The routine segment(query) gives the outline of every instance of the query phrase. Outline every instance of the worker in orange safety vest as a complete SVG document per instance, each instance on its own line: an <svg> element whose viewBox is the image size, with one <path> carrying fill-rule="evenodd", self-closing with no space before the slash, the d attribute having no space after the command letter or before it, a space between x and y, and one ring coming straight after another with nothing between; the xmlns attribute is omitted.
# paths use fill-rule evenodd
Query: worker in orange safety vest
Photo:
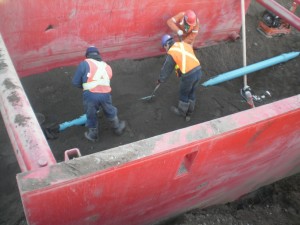
<svg viewBox="0 0 300 225"><path fill-rule="evenodd" d="M196 88L199 86L199 82L202 76L202 70L199 61L195 55L193 49L191 45L184 42L175 42L173 38L167 34L162 37L161 43L167 52L167 56L163 65L161 72L157 81L158 84L165 82L175 68L177 76L180 77L179 98L178 107L172 106L170 110L177 115L182 116L188 121L195 108L196 99L195 92Z"/></svg>
<svg viewBox="0 0 300 225"><path fill-rule="evenodd" d="M194 11L190 10L186 10L188 11L178 13L178 14L172 17L167 20L167 24L172 31L176 33L177 36L178 34L179 39L189 44L193 45L196 37L198 35L199 25L199 21Z"/></svg>
<svg viewBox="0 0 300 225"><path fill-rule="evenodd" d="M122 134L125 128L125 121L120 121L117 114L117 108L112 105L111 89L110 82L112 75L112 70L110 66L102 60L99 51L96 47L92 46L87 48L85 56L87 58L79 64L76 71L72 81L73 85L76 87L83 89L83 102L84 110L86 114L87 118L86 125L88 127L88 131L84 133L86 138L91 141L97 141L98 137L98 116L96 112L103 111L105 116L107 117L110 122L115 134L120 135Z"/></svg>

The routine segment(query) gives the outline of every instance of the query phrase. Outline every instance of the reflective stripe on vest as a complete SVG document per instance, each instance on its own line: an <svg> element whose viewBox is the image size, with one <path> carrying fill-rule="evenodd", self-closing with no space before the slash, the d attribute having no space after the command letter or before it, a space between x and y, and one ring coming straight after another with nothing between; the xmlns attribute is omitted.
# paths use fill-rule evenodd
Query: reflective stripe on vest
<svg viewBox="0 0 300 225"><path fill-rule="evenodd" d="M170 54L173 58L176 63L179 67L182 73L184 74L188 72L196 67L200 65L200 63L199 61L194 54L192 46L186 43L182 42L177 42L169 49L168 54Z"/></svg>
<svg viewBox="0 0 300 225"><path fill-rule="evenodd" d="M93 92L110 92L110 78L106 70L107 63L106 65L106 63L102 61L100 62L96 60L91 59L87 59L85 60L89 65L90 71L87 75L88 79L86 83L83 83L83 89L85 90L89 90ZM108 89L103 87L109 87L109 90L106 90ZM97 90L91 90L94 89L97 88Z"/></svg>

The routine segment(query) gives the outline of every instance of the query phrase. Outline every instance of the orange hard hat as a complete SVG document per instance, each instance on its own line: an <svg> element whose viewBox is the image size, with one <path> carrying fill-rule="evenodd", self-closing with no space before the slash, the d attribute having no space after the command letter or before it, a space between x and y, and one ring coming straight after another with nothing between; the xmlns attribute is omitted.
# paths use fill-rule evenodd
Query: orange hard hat
<svg viewBox="0 0 300 225"><path fill-rule="evenodd" d="M185 14L184 18L187 24L191 26L197 25L196 24L197 18L195 12L191 10L187 10L185 13Z"/></svg>

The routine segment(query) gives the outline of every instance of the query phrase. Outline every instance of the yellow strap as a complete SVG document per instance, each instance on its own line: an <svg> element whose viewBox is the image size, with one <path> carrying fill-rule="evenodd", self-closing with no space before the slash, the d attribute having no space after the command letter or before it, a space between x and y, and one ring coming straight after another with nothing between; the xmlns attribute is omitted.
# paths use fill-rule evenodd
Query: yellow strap
<svg viewBox="0 0 300 225"><path fill-rule="evenodd" d="M188 52L185 51L183 43L179 43L180 49L182 53L182 73L185 73L186 71L186 53Z"/></svg>

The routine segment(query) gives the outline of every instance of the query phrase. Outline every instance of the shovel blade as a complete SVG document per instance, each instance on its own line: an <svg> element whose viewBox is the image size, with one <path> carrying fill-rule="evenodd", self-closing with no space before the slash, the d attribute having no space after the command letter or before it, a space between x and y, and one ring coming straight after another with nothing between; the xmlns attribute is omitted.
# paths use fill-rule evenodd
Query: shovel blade
<svg viewBox="0 0 300 225"><path fill-rule="evenodd" d="M149 95L151 96L147 96L140 99L141 100L149 101L150 100L155 96L153 95Z"/></svg>
<svg viewBox="0 0 300 225"><path fill-rule="evenodd" d="M139 100L148 100L148 101L152 99L155 95L156 90L159 88L160 84L161 83L157 84L151 95L149 96L144 97Z"/></svg>

